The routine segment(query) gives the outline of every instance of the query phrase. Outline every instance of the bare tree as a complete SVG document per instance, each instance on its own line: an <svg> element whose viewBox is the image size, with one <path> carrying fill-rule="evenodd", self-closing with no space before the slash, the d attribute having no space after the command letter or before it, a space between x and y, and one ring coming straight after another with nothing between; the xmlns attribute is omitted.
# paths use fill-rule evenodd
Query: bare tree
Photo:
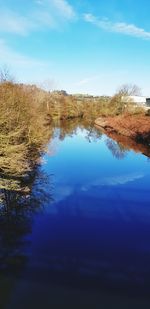
<svg viewBox="0 0 150 309"><path fill-rule="evenodd" d="M134 95L141 96L141 91L140 87L134 84L125 84L121 86L120 86L117 92L117 94L125 96L129 96Z"/></svg>
<svg viewBox="0 0 150 309"><path fill-rule="evenodd" d="M10 82L14 82L14 78L11 72L10 71L10 67L9 69L8 65L3 65L0 69L0 83Z"/></svg>
<svg viewBox="0 0 150 309"><path fill-rule="evenodd" d="M55 88L56 90L57 85L56 81L52 78L47 78L49 79L45 79L42 83L39 83L39 87L48 92L50 92L54 90Z"/></svg>

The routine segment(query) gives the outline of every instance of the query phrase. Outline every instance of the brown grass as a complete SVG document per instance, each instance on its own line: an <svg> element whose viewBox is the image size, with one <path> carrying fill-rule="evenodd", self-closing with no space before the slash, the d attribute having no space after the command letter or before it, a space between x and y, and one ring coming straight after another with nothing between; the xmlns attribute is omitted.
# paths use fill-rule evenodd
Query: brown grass
<svg viewBox="0 0 150 309"><path fill-rule="evenodd" d="M143 141L147 142L150 141L150 118L144 115L133 115L123 114L125 115L121 115L113 117L108 117L104 119L103 118L99 118L95 121L96 125L97 125L104 128L108 132L117 133L122 135L127 136L137 141Z"/></svg>

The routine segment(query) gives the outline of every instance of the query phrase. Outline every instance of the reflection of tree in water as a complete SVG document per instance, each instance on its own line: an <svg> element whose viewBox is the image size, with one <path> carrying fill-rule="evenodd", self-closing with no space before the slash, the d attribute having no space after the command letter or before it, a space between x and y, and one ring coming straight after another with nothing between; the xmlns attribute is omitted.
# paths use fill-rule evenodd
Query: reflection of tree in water
<svg viewBox="0 0 150 309"><path fill-rule="evenodd" d="M25 250L28 248L27 235L31 233L32 229L32 222L35 214L39 212L43 211L44 205L48 205L52 200L51 191L52 193L52 187L50 184L50 177L43 172L39 166L30 172L24 177L10 176L6 174L0 175L0 263L0 269L11 269L16 271L16 268L23 266L26 261L27 257ZM59 128L59 135L60 139L64 139L67 136L72 136L79 127L82 130L86 129L87 133L86 137L89 142L96 139L101 136L101 133L92 128L89 123L75 119L76 120L62 121Z"/></svg>
<svg viewBox="0 0 150 309"><path fill-rule="evenodd" d="M27 239L24 238L31 233L32 227L32 223L34 215L39 212L43 211L44 204L52 200L50 183L48 175L45 175L39 167L26 179L26 189L28 186L28 192L24 192L12 190L2 188L0 192L1 193L0 210L0 270L6 271L11 270L15 271L24 265L27 259L25 251L27 243L28 245Z"/></svg>
<svg viewBox="0 0 150 309"><path fill-rule="evenodd" d="M60 122L59 127L59 138L60 140L64 140L66 136L67 135L71 137L72 135L76 133L79 121L78 119L73 119L75 120L69 120L65 121L65 120Z"/></svg>
<svg viewBox="0 0 150 309"><path fill-rule="evenodd" d="M27 257L25 251L28 246L27 241L27 235L31 233L32 227L32 221L36 213L43 211L44 205L48 205L52 199L51 193L52 189L50 182L50 177L43 172L40 167L37 167L22 179L12 178L7 175L1 175L0 182L0 254L0 260L1 264L0 269L14 269L15 267L22 266L26 260ZM61 122L59 129L59 135L60 139L64 139L67 136L72 136L78 128L86 131L85 137L89 142L96 141L103 135L89 124L84 121L85 120L80 121L76 119L65 122L66 121ZM108 138L106 142L108 147L117 158L123 158L126 154L126 150L120 145Z"/></svg>
<svg viewBox="0 0 150 309"><path fill-rule="evenodd" d="M116 142L113 140L109 138L106 139L106 144L109 150L111 151L112 155L118 159L124 159L126 156L128 152L128 149L124 147L121 143Z"/></svg>
<svg viewBox="0 0 150 309"><path fill-rule="evenodd" d="M87 139L89 143L94 142L95 142L99 141L102 136L102 133L94 128L95 127L89 127L87 130L87 134L86 139Z"/></svg>
<svg viewBox="0 0 150 309"><path fill-rule="evenodd" d="M76 135L77 129L83 130L82 131L86 129L87 133L86 134L86 139L90 142L94 142L102 136L101 132L97 130L93 127L93 123L89 123L91 122L84 120L86 119L79 119L75 118L75 119L65 121L61 121L59 127L59 138L60 140L64 140L66 136L70 136L71 138L75 133Z"/></svg>

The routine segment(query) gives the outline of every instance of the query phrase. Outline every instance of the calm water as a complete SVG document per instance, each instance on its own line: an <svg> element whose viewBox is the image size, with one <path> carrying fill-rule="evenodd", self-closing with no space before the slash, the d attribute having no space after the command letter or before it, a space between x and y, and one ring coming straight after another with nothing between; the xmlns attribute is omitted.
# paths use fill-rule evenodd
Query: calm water
<svg viewBox="0 0 150 309"><path fill-rule="evenodd" d="M127 150L106 136L100 134L95 130L90 131L78 126L72 133L62 133L61 129L56 129L53 138L49 144L49 152L43 156L41 166L37 174L33 187L31 205L20 211L16 210L7 214L7 220L1 220L1 248L5 255L1 275L0 287L4 298L2 308L60 308L65 305L65 308L150 308L150 160L143 155Z"/></svg>

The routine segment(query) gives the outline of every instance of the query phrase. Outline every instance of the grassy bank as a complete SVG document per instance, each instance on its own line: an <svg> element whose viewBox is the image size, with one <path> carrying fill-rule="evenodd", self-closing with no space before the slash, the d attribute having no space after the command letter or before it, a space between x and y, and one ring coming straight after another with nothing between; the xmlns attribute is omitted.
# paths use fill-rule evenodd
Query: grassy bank
<svg viewBox="0 0 150 309"><path fill-rule="evenodd" d="M24 185L24 180L31 174L38 162L40 157L53 133L53 127L62 125L60 123L70 119L80 118L87 123L95 122L94 121L100 109L100 105L103 106L107 102L106 98L97 98L96 100L91 98L80 98L77 96L68 95L63 92L48 92L33 85L17 84L11 81L3 80L0 83L0 181L1 197L4 193L4 190L9 190L17 192L21 191L28 192L29 188Z"/></svg>
<svg viewBox="0 0 150 309"><path fill-rule="evenodd" d="M0 83L0 177L1 175L0 184L0 188L10 188L15 190L20 189L18 185L23 177L29 172L39 156L43 148L43 146L50 137L50 131L45 126L45 114L42 106L33 97L32 92L23 88L22 86L14 84L10 82Z"/></svg>

